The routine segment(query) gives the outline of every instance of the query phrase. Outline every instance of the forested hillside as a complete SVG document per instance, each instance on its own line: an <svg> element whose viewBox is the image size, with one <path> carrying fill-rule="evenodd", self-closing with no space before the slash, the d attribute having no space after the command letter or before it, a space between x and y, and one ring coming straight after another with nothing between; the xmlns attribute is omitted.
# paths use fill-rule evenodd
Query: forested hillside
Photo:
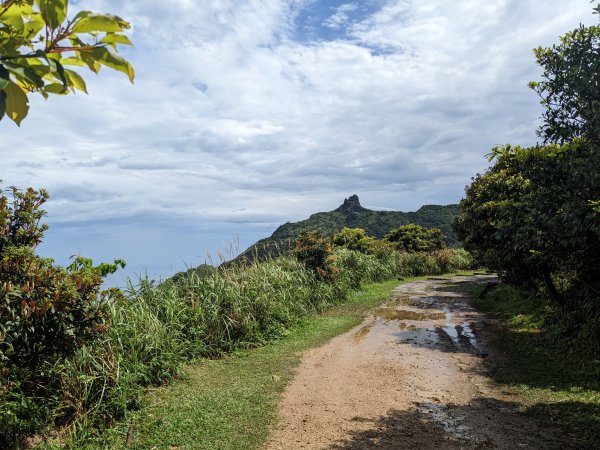
<svg viewBox="0 0 600 450"><path fill-rule="evenodd" d="M380 239L391 230L400 226L410 224L417 224L429 228L440 228L447 238L445 243L451 247L457 244L456 235L452 228L452 224L458 213L458 205L425 205L415 212L385 211L376 211L365 208L361 205L357 195L352 195L333 211L315 213L305 220L293 223L288 222L280 226L270 237L260 240L241 254L236 260L247 259L262 258L269 254L276 255L280 254L289 248L302 231L306 230L317 231L326 237L341 231L344 227L364 229L368 235Z"/></svg>

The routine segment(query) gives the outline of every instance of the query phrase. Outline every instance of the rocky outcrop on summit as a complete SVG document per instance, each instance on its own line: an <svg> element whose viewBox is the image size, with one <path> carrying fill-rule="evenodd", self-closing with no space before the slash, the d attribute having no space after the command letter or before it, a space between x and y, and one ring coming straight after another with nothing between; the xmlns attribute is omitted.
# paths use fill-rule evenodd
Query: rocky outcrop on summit
<svg viewBox="0 0 600 450"><path fill-rule="evenodd" d="M370 211L365 208L360 204L359 197L355 194L344 200L343 204L333 211L336 212L340 212L348 214L364 211Z"/></svg>
<svg viewBox="0 0 600 450"><path fill-rule="evenodd" d="M457 239L451 225L458 213L458 205L425 205L415 212L385 211L375 211L362 207L358 195L352 195L333 211L315 213L305 220L294 223L289 222L280 226L270 237L262 239L250 247L233 261L263 259L268 256L278 256L290 248L301 231L308 230L317 231L327 236L335 234L345 227L364 229L368 235L378 238L381 238L392 229L404 225L414 223L430 228L435 227L441 229L447 237L447 245L452 246L457 244Z"/></svg>

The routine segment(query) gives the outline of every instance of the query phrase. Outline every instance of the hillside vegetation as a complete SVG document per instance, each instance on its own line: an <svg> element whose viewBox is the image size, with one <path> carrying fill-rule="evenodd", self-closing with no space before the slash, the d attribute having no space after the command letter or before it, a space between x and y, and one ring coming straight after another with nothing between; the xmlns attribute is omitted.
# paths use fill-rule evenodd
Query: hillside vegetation
<svg viewBox="0 0 600 450"><path fill-rule="evenodd" d="M365 230L367 235L378 239L382 238L393 229L403 225L416 224L429 228L439 228L446 237L446 244L450 246L456 246L458 241L452 225L458 213L458 205L425 205L415 212L385 211L376 211L365 208L361 205L357 195L352 195L333 211L315 213L305 220L293 223L288 222L280 226L270 237L260 240L251 246L236 258L237 263L241 260L251 261L256 258L260 260L270 256L278 256L291 248L302 231L316 231L325 236L331 236L345 228L359 228Z"/></svg>

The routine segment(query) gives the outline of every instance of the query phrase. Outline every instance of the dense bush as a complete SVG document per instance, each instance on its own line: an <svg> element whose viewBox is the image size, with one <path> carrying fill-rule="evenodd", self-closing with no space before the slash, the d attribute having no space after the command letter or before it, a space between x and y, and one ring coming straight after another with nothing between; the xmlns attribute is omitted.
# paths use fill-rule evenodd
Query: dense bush
<svg viewBox="0 0 600 450"><path fill-rule="evenodd" d="M565 341L580 343L579 347L600 348L600 170L600 96L598 86L600 39L600 27L582 26L560 38L560 44L535 50L537 61L543 67L542 81L529 83L541 97L544 110L538 135L549 145L526 148L507 146L495 148L489 158L495 163L483 174L477 175L466 189L466 198L461 201L459 215L454 226L459 238L478 263L499 272L504 280L534 290L542 290L553 302L558 313L548 317L554 330L560 330ZM600 4L594 10L600 14Z"/></svg>
<svg viewBox="0 0 600 450"><path fill-rule="evenodd" d="M345 227L338 233L333 236L332 241L336 247L344 247L350 250L354 250L363 253L373 253L377 247L378 240L367 235L365 230L360 228L351 228Z"/></svg>
<svg viewBox="0 0 600 450"><path fill-rule="evenodd" d="M494 150L495 164L485 173L476 177L466 192L466 197L461 203L461 213L456 224L456 229L465 246L481 264L498 271L509 281L532 284L543 282L554 299L566 305L572 296L559 291L558 280L568 290L579 292L577 298L600 291L600 219L593 209L593 201L600 197L600 149L596 144L576 141L569 144L527 148L505 146Z"/></svg>
<svg viewBox="0 0 600 450"><path fill-rule="evenodd" d="M55 372L65 359L72 357L79 349L106 333L110 319L108 307L112 299L119 296L118 290L100 290L104 275L115 271L122 261L93 267L91 260L79 257L67 269L54 265L52 260L35 255L35 248L41 241L47 226L40 223L45 213L41 208L48 197L47 191L30 189L23 191L11 187L9 196L0 193L0 447L6 447L15 443L22 434L33 431L46 420L47 409L55 402L55 394L59 381Z"/></svg>
<svg viewBox="0 0 600 450"><path fill-rule="evenodd" d="M411 252L427 252L439 250L445 247L445 241L446 237L438 228L428 228L415 224L409 224L393 229L383 238L388 242L392 243L397 250Z"/></svg>
<svg viewBox="0 0 600 450"><path fill-rule="evenodd" d="M600 147L594 143L577 140L567 144L528 148L506 146L493 151L495 163L486 173L477 176L468 188L466 197L461 203L461 213L455 226L465 248L474 256L478 263L498 272L507 281L534 289L543 288L560 310L560 323L554 321L554 328L562 330L566 339L581 338L590 346L598 348L600 343L600 218L594 206L600 195Z"/></svg>
<svg viewBox="0 0 600 450"><path fill-rule="evenodd" d="M335 266L335 257L333 254L333 247L328 239L324 237L317 231L302 231L297 239L292 253L294 254L298 261L302 262L306 267L316 273L319 278L330 281L334 280L338 272Z"/></svg>

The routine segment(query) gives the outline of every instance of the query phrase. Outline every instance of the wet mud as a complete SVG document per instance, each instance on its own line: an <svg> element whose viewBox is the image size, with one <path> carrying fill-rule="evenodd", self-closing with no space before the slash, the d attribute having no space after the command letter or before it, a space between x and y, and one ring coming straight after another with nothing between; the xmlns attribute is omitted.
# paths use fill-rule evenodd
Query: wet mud
<svg viewBox="0 0 600 450"><path fill-rule="evenodd" d="M470 306L468 296L455 288L465 282L487 283L494 280L494 276L481 275L471 277L433 278L400 286L395 289L391 299L373 312L363 323L346 334L335 338L323 347L306 352L294 380L284 393L277 423L265 449L518 449L555 449L568 447L553 431L542 429L521 411L521 407L495 387L488 376L485 361L494 355L490 337L494 332L491 322Z"/></svg>

